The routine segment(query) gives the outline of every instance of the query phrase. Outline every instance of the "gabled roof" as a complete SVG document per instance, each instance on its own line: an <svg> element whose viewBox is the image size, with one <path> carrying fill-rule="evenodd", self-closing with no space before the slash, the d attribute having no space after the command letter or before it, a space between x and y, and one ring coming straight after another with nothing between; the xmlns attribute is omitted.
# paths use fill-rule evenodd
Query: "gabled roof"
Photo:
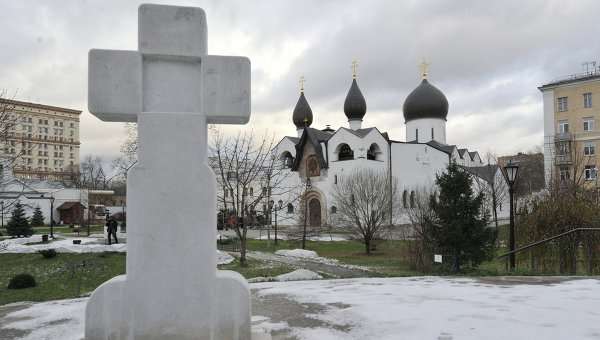
<svg viewBox="0 0 600 340"><path fill-rule="evenodd" d="M455 145L448 145L442 144L434 140L428 141L430 142L424 143L432 147L448 154L448 155L452 155L453 151L457 148L456 147Z"/></svg>
<svg viewBox="0 0 600 340"><path fill-rule="evenodd" d="M492 183L497 172L499 168L500 167L496 164L490 164L492 165L478 166L474 167L460 166L462 168L466 170L476 176L483 179L484 180L489 183Z"/></svg>
<svg viewBox="0 0 600 340"><path fill-rule="evenodd" d="M330 134L316 129L305 127L302 135L299 141L296 145L296 156L293 164L291 170L293 171L297 171L300 165L301 160L304 148L307 143L311 143L313 146L317 160L321 169L325 169L328 168L328 165L324 158L320 142L328 139L332 136ZM319 138L326 138L327 139L319 140Z"/></svg>
<svg viewBox="0 0 600 340"><path fill-rule="evenodd" d="M458 149L459 154L461 158L465 158L464 157L465 152L467 152L467 149Z"/></svg>
<svg viewBox="0 0 600 340"><path fill-rule="evenodd" d="M475 161L475 156L479 154L478 153L477 151L472 151L474 152L469 152L469 154L471 158L471 160Z"/></svg>
<svg viewBox="0 0 600 340"><path fill-rule="evenodd" d="M80 206L85 209L86 209L84 205L83 205L79 202L66 202L55 209L60 210L68 210L78 206Z"/></svg>

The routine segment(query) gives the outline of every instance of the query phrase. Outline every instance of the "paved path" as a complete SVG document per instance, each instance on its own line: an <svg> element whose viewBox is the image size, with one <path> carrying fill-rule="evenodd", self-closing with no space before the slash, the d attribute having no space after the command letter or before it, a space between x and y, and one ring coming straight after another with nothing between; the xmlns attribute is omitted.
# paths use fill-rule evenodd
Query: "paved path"
<svg viewBox="0 0 600 340"><path fill-rule="evenodd" d="M261 252L248 252L247 257L261 260L279 262L296 266L310 270L314 272L327 274L336 278L349 278L368 277L372 277L373 273L367 270L345 265L332 263L326 263L298 258L277 255Z"/></svg>

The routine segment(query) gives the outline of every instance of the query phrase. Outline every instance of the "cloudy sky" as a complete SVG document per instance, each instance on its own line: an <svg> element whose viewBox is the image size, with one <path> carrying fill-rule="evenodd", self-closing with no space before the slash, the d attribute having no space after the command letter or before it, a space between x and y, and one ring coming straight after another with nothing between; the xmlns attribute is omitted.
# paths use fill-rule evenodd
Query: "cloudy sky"
<svg viewBox="0 0 600 340"><path fill-rule="evenodd" d="M376 126L396 140L406 140L402 107L405 98L422 80L419 66L424 56L430 64L428 79L447 96L450 106L447 127L447 143L479 151L483 157L488 151L500 155L529 150L543 143L542 95L536 88L558 77L581 72L581 62L600 60L600 27L598 23L599 1L510 0L494 1L341 1L307 0L300 1L222 0L171 1L164 0L159 3L202 7L207 12L209 54L249 56L252 63L252 116L248 126L230 126L226 131L249 129L263 134L265 127L278 138L296 134L291 116L300 92L299 76L306 76L305 94L314 114L313 128L348 126L342 105L352 80L351 60L358 60L358 83L366 99L368 108L362 127ZM20 100L81 110L81 155L92 154L108 158L118 155L120 142L123 138L121 123L103 123L87 112L87 53L90 48L137 50L137 8L140 2L128 0L19 0L0 3L0 64L0 86Z"/></svg>

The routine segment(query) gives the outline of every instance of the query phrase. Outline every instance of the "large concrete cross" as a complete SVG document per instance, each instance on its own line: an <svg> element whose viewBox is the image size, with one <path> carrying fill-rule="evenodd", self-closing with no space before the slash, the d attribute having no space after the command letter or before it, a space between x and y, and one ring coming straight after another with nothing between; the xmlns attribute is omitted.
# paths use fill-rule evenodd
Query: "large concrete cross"
<svg viewBox="0 0 600 340"><path fill-rule="evenodd" d="M250 61L244 57L207 56L207 30L205 12L198 8L151 5L141 5L139 9L139 34L138 51L91 50L89 54L89 111L103 121L138 122L138 162L128 173L127 275L111 279L96 289L86 307L85 339L250 339L250 295L247 281L238 273L216 270L216 182L214 173L207 163L207 123L247 123L250 115Z"/></svg>

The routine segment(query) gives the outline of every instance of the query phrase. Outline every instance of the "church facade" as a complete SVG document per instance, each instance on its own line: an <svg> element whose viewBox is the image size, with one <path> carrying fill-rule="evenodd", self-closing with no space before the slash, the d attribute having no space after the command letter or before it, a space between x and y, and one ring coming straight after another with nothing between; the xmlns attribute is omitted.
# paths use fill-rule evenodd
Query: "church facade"
<svg viewBox="0 0 600 340"><path fill-rule="evenodd" d="M285 202L279 215L280 224L291 225L298 223L298 212L307 210L307 222L314 226L324 225L335 218L336 208L332 200L332 193L343 177L359 169L371 169L388 173L398 180L403 208L412 208L416 190L435 187L435 175L444 171L452 158L467 171L472 173L479 185L474 190L482 190L481 183L491 183L490 179L498 179L503 182L500 170L497 166L484 165L478 152L460 148L446 143L446 124L449 106L446 96L428 81L424 72L422 82L406 98L403 107L407 141L398 141L376 127L362 128L362 122L367 110L366 101L358 86L355 74L344 104L344 112L348 120L348 127L318 129L312 128L313 113L302 89L292 117L297 130L297 136L285 136L272 151L286 173L287 186L300 188L294 193L289 192L278 194L274 189L273 200ZM508 214L507 204L502 211L498 211L498 215ZM403 218L394 223L408 223L407 219Z"/></svg>

